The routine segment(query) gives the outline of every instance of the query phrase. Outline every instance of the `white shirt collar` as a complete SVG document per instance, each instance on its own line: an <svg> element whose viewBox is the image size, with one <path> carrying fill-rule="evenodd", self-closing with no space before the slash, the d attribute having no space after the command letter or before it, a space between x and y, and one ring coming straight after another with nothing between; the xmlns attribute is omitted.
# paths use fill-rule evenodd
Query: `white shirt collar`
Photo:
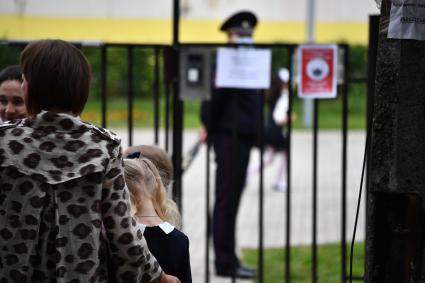
<svg viewBox="0 0 425 283"><path fill-rule="evenodd" d="M164 232L164 233L168 234L172 232L173 231L175 227L169 223L168 222L164 222L158 225ZM147 226L144 224L139 223L139 224L141 228L142 233L144 233L145 229Z"/></svg>

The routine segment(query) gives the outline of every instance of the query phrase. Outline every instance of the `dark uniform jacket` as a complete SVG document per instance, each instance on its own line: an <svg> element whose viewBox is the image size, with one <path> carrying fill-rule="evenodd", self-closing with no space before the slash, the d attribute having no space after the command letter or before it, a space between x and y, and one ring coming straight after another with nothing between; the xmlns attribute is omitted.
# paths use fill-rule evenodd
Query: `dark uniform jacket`
<svg viewBox="0 0 425 283"><path fill-rule="evenodd" d="M65 114L56 114L44 111L34 117L13 123L7 123L0 126L0 282L108 282L107 274L113 274L116 278L109 278L109 282L147 282L159 276L161 269L156 260L150 253L141 231L136 228L136 223L130 215L129 194L124 182L122 167L120 140L112 133L83 122L77 117ZM111 258L108 264L105 257L107 241L109 242Z"/></svg>
<svg viewBox="0 0 425 283"><path fill-rule="evenodd" d="M258 90L246 89L222 88L218 88L213 91L211 102L204 102L202 106L201 117L202 122L206 126L209 133L214 133L220 131L232 132L234 129L239 135L253 138L256 137L259 131L261 110L261 97ZM210 116L210 124L208 122Z"/></svg>

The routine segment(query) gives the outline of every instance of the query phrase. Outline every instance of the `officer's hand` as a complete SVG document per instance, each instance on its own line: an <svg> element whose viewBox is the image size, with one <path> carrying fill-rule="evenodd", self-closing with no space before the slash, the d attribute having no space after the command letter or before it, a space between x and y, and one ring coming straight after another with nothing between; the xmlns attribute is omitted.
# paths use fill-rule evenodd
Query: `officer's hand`
<svg viewBox="0 0 425 283"><path fill-rule="evenodd" d="M207 131L205 127L202 127L199 132L198 134L198 138L201 143L206 143L207 141L208 135Z"/></svg>
<svg viewBox="0 0 425 283"><path fill-rule="evenodd" d="M151 282L154 283L181 283L181 281L176 277L169 275L168 275L163 272L162 272L160 276L153 281Z"/></svg>

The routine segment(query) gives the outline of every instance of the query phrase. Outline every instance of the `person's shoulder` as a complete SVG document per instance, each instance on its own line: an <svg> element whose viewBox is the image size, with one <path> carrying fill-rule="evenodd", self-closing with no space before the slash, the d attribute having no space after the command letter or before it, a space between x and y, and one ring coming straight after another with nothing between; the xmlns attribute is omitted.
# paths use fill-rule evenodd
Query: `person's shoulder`
<svg viewBox="0 0 425 283"><path fill-rule="evenodd" d="M188 245L189 245L189 239L186 234L176 228L175 228L171 234L172 234L173 238L183 244Z"/></svg>
<svg viewBox="0 0 425 283"><path fill-rule="evenodd" d="M6 131L6 130L18 127L21 123L21 120L15 120L13 121L8 121L0 123L0 131Z"/></svg>
<svg viewBox="0 0 425 283"><path fill-rule="evenodd" d="M114 144L118 145L121 143L121 139L118 135L111 131L107 129L95 126L95 125L89 123L85 123L86 125L90 127L92 132L96 134L97 138L99 138L105 140Z"/></svg>

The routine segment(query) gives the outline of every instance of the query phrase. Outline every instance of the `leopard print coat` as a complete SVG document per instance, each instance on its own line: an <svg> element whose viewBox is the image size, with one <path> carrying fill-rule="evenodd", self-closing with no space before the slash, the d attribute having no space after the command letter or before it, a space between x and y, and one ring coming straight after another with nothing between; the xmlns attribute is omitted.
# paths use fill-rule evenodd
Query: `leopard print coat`
<svg viewBox="0 0 425 283"><path fill-rule="evenodd" d="M0 125L0 282L61 282L65 283L108 282L148 282L160 275L161 269L156 260L150 253L141 232L137 230L135 221L130 215L130 206L129 195L123 177L120 141L115 135L105 130L83 122L77 117L43 111L34 117L15 122ZM106 254L110 255L106 261Z"/></svg>

